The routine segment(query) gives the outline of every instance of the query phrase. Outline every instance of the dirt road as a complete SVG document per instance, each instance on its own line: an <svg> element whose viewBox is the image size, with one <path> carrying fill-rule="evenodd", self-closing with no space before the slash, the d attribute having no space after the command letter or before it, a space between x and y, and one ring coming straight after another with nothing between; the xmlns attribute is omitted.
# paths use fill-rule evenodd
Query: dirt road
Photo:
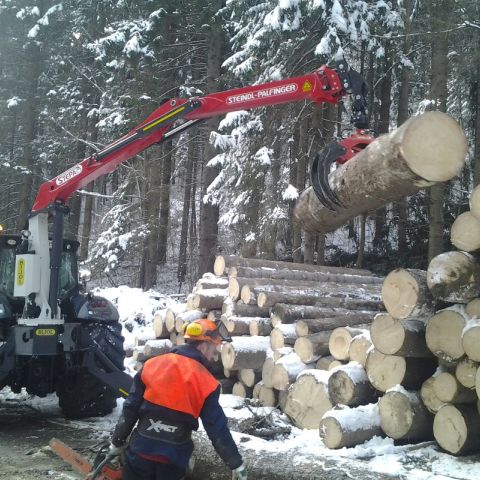
<svg viewBox="0 0 480 480"><path fill-rule="evenodd" d="M48 446L49 441L53 436L60 439L83 454L89 454L89 449L108 436L108 426L113 421L102 419L100 423L78 422L71 422L65 419L61 413L54 395L45 399L33 399L25 395L15 396L3 391L0 395L0 479L21 480L42 478L74 480L82 478L52 452Z"/></svg>

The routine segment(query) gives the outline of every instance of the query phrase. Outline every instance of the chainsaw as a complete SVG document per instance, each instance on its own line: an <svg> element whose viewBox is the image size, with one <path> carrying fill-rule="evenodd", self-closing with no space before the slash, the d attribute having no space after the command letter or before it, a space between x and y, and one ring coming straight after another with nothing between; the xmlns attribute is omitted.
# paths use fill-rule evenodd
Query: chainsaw
<svg viewBox="0 0 480 480"><path fill-rule="evenodd" d="M82 456L77 452L56 438L52 438L49 443L51 450L80 473L86 475L86 480L122 480L122 466L115 460L119 457L112 457L108 455L108 443L105 443L99 450L92 463Z"/></svg>

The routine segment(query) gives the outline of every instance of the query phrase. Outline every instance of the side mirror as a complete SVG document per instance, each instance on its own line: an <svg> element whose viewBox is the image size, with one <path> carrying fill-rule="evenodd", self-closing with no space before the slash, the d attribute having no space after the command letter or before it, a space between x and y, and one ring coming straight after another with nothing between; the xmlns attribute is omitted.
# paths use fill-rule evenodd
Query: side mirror
<svg viewBox="0 0 480 480"><path fill-rule="evenodd" d="M83 290L86 291L87 289L87 283L90 281L91 277L91 271L87 269L82 268L79 270L79 274L80 284Z"/></svg>

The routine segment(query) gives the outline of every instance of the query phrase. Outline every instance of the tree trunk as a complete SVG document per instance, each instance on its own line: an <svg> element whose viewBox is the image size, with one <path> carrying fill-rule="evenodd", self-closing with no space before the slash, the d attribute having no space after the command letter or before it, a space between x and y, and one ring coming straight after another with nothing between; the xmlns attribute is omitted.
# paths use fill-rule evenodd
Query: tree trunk
<svg viewBox="0 0 480 480"><path fill-rule="evenodd" d="M459 173L464 164L467 147L466 137L456 121L440 112L428 112L420 116L412 118L392 133L379 137L364 150L356 155L355 162L348 162L330 174L329 181L335 193L345 207L333 212L320 203L311 187L301 194L294 211L295 218L304 229L314 232L330 232L341 226L353 217L414 193L423 187L451 179ZM430 148L433 142L435 149Z"/></svg>
<svg viewBox="0 0 480 480"><path fill-rule="evenodd" d="M442 372L434 377L433 388L438 399L442 402L452 404L463 404L476 403L478 399L475 391L467 388L460 384L460 383L454 374L447 372Z"/></svg>
<svg viewBox="0 0 480 480"><path fill-rule="evenodd" d="M326 330L333 330L339 327L362 325L370 323L376 314L376 312L364 312L360 313L350 312L352 314L318 318L311 319L297 320L295 325L297 337L300 337Z"/></svg>
<svg viewBox="0 0 480 480"><path fill-rule="evenodd" d="M394 318L420 318L430 316L433 312L433 299L431 294L427 285L427 274L423 270L399 268L389 273L385 279L382 288L382 299L386 309Z"/></svg>
<svg viewBox="0 0 480 480"><path fill-rule="evenodd" d="M273 386L276 390L283 391L288 389L289 385L293 383L301 372L310 368L307 364L303 363L296 353L292 353L283 357L275 363L272 374L272 382Z"/></svg>
<svg viewBox="0 0 480 480"><path fill-rule="evenodd" d="M329 397L328 384L329 372L312 369L307 369L300 373L295 381L289 389L284 407L284 411L292 420L297 427L304 429L314 429L318 427L324 414L333 407L332 403Z"/></svg>
<svg viewBox="0 0 480 480"><path fill-rule="evenodd" d="M458 380L460 384L467 388L471 389L475 389L475 381L476 373L480 365L478 362L474 361L469 358L464 358L460 360L456 366L455 375ZM478 342L477 345L478 348Z"/></svg>
<svg viewBox="0 0 480 480"><path fill-rule="evenodd" d="M480 319L475 318L470 320L469 320L462 332L462 346L465 352L470 359L475 361L480 362Z"/></svg>
<svg viewBox="0 0 480 480"><path fill-rule="evenodd" d="M257 258L245 258L233 255L226 256L216 256L213 272L219 277L225 274L227 268L234 267L239 267L264 268L279 270L296 270L306 272L319 272L323 273L361 275L368 276L373 275L370 271L362 269L357 269L341 267L327 266L321 266L290 262L269 260ZM228 274L235 277L242 275L237 275L236 270L229 270Z"/></svg>
<svg viewBox="0 0 480 480"><path fill-rule="evenodd" d="M295 352L303 362L310 363L318 360L321 356L329 353L329 349L328 344L331 332L330 331L326 331L297 338L294 345Z"/></svg>
<svg viewBox="0 0 480 480"><path fill-rule="evenodd" d="M261 370L266 358L268 352L270 348L270 342L268 337L257 337L253 343L251 337L233 337L233 341L225 343L222 348L221 355L222 362L225 368L229 370L240 370L246 368L257 370Z"/></svg>
<svg viewBox="0 0 480 480"><path fill-rule="evenodd" d="M320 424L320 435L324 443L328 448L335 449L346 447L352 447L371 439L374 436L384 436L380 426L380 418L377 404L370 404L365 406L361 406L351 409L349 408L337 410L331 410L324 415Z"/></svg>
<svg viewBox="0 0 480 480"><path fill-rule="evenodd" d="M145 356L149 358L166 353L170 352L173 347L172 342L168 339L164 339L160 340L151 340L147 341L145 345L144 352Z"/></svg>
<svg viewBox="0 0 480 480"><path fill-rule="evenodd" d="M358 336L368 334L368 330L356 327L350 327L339 327L334 329L331 333L329 341L329 350L331 355L338 360L347 361L349 360L348 354L350 343L355 336Z"/></svg>
<svg viewBox="0 0 480 480"><path fill-rule="evenodd" d="M293 281L315 281L319 282L330 281L341 283L364 284L383 284L383 278L370 275L358 275L350 273L350 269L344 269L344 273L332 273L320 271L314 272L293 269L283 269L275 270L271 268L236 267L229 268L229 275L230 279L235 278L238 282L243 283L240 287L247 283L250 278L252 281L265 280L272 280L273 285L276 280ZM293 268L296 264L292 264Z"/></svg>
<svg viewBox="0 0 480 480"><path fill-rule="evenodd" d="M381 421L381 426L386 435L396 440L405 440L409 442L415 442L429 440L433 439L433 416L425 407L418 392L408 392L404 389L397 391L388 391L378 402Z"/></svg>
<svg viewBox="0 0 480 480"><path fill-rule="evenodd" d="M287 345L294 345L297 338L294 324L279 324L274 328L270 334L270 342L272 350L279 349Z"/></svg>
<svg viewBox="0 0 480 480"><path fill-rule="evenodd" d="M445 403L440 400L437 396L433 387L435 379L435 376L429 378L422 384L420 392L421 398L423 403L429 412L435 415L438 411Z"/></svg>
<svg viewBox="0 0 480 480"><path fill-rule="evenodd" d="M480 430L480 415L475 405L445 405L436 413L433 425L433 430L434 436L441 448L455 455L461 455L480 451L480 443L478 440L478 433Z"/></svg>
<svg viewBox="0 0 480 480"><path fill-rule="evenodd" d="M452 362L451 361L460 359L465 353L462 343L462 332L466 325L467 321L462 311L457 308L451 307L440 311L428 320L425 333L427 346L434 355L443 360Z"/></svg>
<svg viewBox="0 0 480 480"><path fill-rule="evenodd" d="M480 221L471 211L466 211L456 218L452 225L450 238L453 245L460 250L471 252L478 251L480 248Z"/></svg>
<svg viewBox="0 0 480 480"><path fill-rule="evenodd" d="M432 5L436 10L436 14L431 16L432 24L431 51L431 82L430 97L434 104L435 109L445 113L447 109L448 83L448 35L447 31L450 21L449 17L452 6L451 0L434 0ZM443 208L446 189L445 185L438 184L431 188L429 202L429 236L428 259L430 260L439 254L444 251L443 245L444 225Z"/></svg>
<svg viewBox="0 0 480 480"><path fill-rule="evenodd" d="M372 323L370 330L370 336L374 346L378 350L382 353L388 355L396 355L410 357L430 357L433 355L426 345L425 332L425 323L419 320L406 320L396 319L386 313L380 313L375 318Z"/></svg>
<svg viewBox="0 0 480 480"><path fill-rule="evenodd" d="M192 307L195 309L204 309L206 310L221 309L224 301L228 293L226 289L208 289L195 294L194 295L192 303Z"/></svg>
<svg viewBox="0 0 480 480"><path fill-rule="evenodd" d="M346 365L338 367L331 371L328 383L329 396L333 404L339 404L351 406L365 405L375 401L375 391L368 379L365 369L357 363L352 362Z"/></svg>
<svg viewBox="0 0 480 480"><path fill-rule="evenodd" d="M201 202L199 242L198 273L201 275L212 270L215 257L218 232L219 206L211 203L205 203ZM224 42L224 37L222 28L219 22L220 15L217 20L211 24L211 28L208 35L206 92L214 92L218 90L218 78L221 72L222 57ZM219 173L218 167L207 166L208 161L215 156L215 148L209 143L207 143L204 152L205 164L203 168L202 189L202 199L206 192L206 190L216 178ZM212 118L207 120L205 129L210 132L218 130L219 121L218 118ZM215 0L210 7L213 12L217 12L223 7L223 0Z"/></svg>
<svg viewBox="0 0 480 480"><path fill-rule="evenodd" d="M272 323L270 318L254 317L251 322L249 331L250 335L255 336L270 336L272 329Z"/></svg>
<svg viewBox="0 0 480 480"><path fill-rule="evenodd" d="M414 390L419 389L422 384L427 378L431 376L437 367L437 363L434 359L422 358L407 358L390 355L385 355L374 349L368 353L366 364L366 369L368 377L373 386L378 390L384 392L396 385L401 385L406 388Z"/></svg>
<svg viewBox="0 0 480 480"><path fill-rule="evenodd" d="M361 334L363 335L356 336L351 340L348 351L348 356L350 360L358 363L365 367L366 363L367 355L369 350L372 346L372 342L369 334Z"/></svg>

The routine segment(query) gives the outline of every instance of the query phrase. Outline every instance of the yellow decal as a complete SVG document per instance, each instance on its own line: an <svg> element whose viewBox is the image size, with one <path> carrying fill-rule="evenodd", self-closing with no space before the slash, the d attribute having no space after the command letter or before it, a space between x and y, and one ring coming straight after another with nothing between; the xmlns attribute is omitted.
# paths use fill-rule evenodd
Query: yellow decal
<svg viewBox="0 0 480 480"><path fill-rule="evenodd" d="M18 286L22 286L24 285L25 277L25 261L22 257L18 262L17 269L17 284Z"/></svg>
<svg viewBox="0 0 480 480"><path fill-rule="evenodd" d="M199 336L202 334L202 326L197 323L190 323L187 328L186 331L187 334L194 337Z"/></svg>
<svg viewBox="0 0 480 480"><path fill-rule="evenodd" d="M303 92L308 92L312 90L312 85L308 80L306 81L305 81L302 87Z"/></svg>
<svg viewBox="0 0 480 480"><path fill-rule="evenodd" d="M38 336L53 336L56 334L56 330L52 328L44 328L42 329L37 329L34 333Z"/></svg>

